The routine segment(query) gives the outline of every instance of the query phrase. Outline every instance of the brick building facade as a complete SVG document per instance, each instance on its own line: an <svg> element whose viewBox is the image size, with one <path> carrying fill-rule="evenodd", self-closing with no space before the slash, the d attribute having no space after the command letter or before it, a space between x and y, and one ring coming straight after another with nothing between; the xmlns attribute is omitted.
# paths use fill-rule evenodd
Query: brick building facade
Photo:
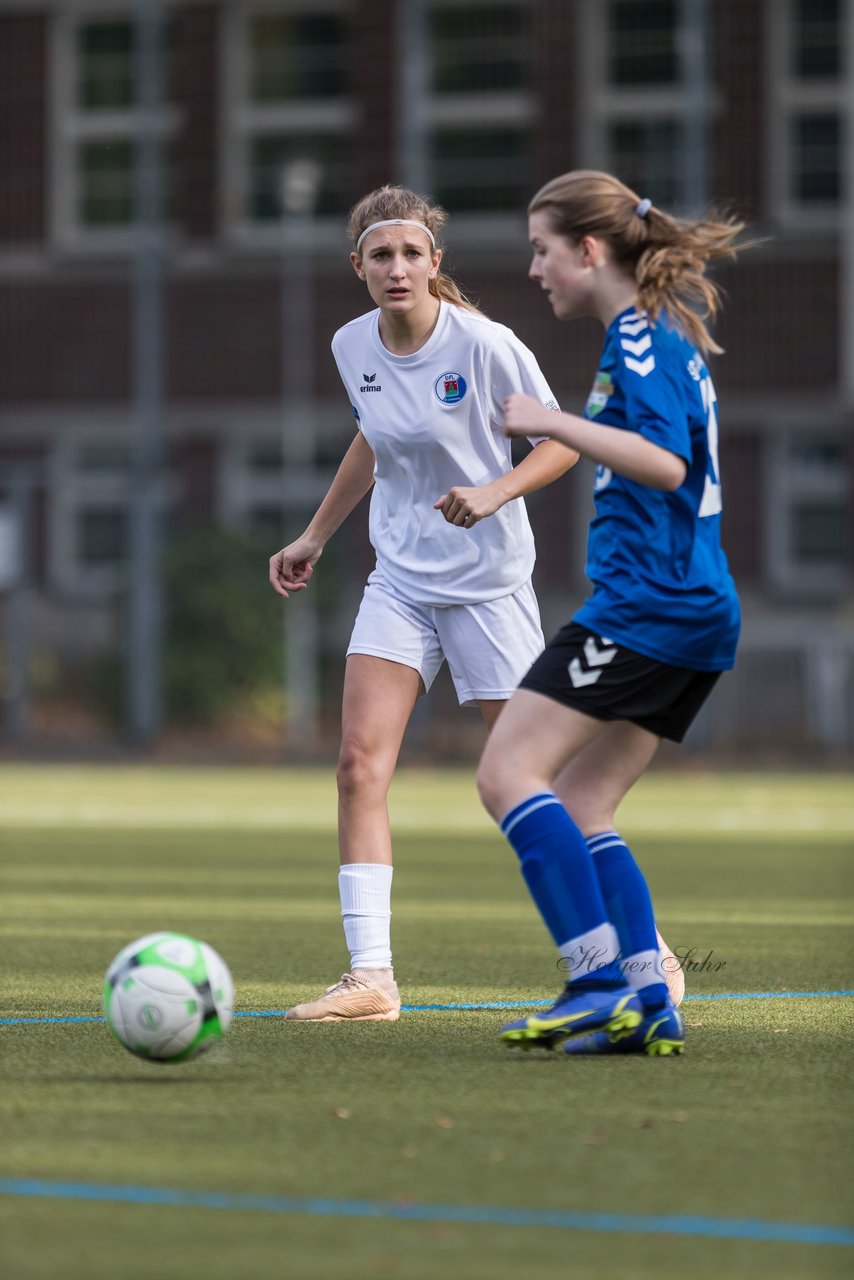
<svg viewBox="0 0 854 1280"><path fill-rule="evenodd" d="M313 404L317 466L328 468L344 452L353 424L328 351L333 330L368 305L348 265L343 216L358 195L385 181L423 182L447 207L450 269L489 315L512 326L537 355L563 406L580 409L596 364L601 335L592 322L561 329L528 279L524 202L543 180L572 167L610 168L665 207L689 210L695 197L745 216L760 244L719 275L728 299L715 333L727 353L713 368L720 401L726 550L745 601L746 636L758 654L778 651L788 636L794 652L813 653L811 636L830 637L836 664L805 658L804 698L853 700L851 590L854 577L854 349L854 287L850 136L854 135L852 0L515 0L179 0L165 6L163 97L157 120L165 159L162 323L165 492L171 521L244 527L272 551L300 528L306 513L281 502L283 421L288 413L287 311L305 309L300 289L312 290L310 358L300 376ZM137 127L131 6L118 0L0 0L0 503L27 461L26 535L39 630L60 649L113 644L111 603L123 566L134 391L134 148ZM583 531L589 507L589 474L584 467L530 503L540 546L536 583L550 625L583 593ZM285 248L278 194L282 168L306 155L320 163L320 188L298 271ZM366 540L346 538L355 584L340 606L349 616L370 558ZM850 709L831 744L851 746ZM691 136L702 139L702 165L692 167ZM707 56L696 62L698 32Z"/></svg>

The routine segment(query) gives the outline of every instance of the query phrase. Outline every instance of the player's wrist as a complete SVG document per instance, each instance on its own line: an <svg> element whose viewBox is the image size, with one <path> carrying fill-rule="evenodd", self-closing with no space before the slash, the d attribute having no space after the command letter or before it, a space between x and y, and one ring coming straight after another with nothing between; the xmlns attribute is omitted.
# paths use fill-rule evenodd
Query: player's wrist
<svg viewBox="0 0 854 1280"><path fill-rule="evenodd" d="M327 531L310 525L299 539L300 546L308 552L308 558L320 555L326 543L334 530Z"/></svg>
<svg viewBox="0 0 854 1280"><path fill-rule="evenodd" d="M513 480L513 470L490 482L485 488L492 502L494 502L493 513L517 495L517 488Z"/></svg>

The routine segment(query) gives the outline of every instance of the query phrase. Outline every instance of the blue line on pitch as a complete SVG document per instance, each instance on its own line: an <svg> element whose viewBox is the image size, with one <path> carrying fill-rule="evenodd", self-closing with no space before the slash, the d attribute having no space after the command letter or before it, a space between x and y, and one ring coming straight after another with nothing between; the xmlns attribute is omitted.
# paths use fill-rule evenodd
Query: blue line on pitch
<svg viewBox="0 0 854 1280"><path fill-rule="evenodd" d="M9 1018L0 1019L0 1025L39 1024L66 1024L83 1023L104 1022L103 1016L87 1016L49 1017Z"/></svg>
<svg viewBox="0 0 854 1280"><path fill-rule="evenodd" d="M854 996L854 989L849 990L724 993L714 993L686 995L683 1001L814 998L845 997ZM550 996L539 1000L503 1002L480 1002L448 1004L401 1005L402 1012L510 1009L530 1007L546 1007L550 1002ZM102 1016L27 1017L0 1018L0 1025L22 1025L98 1023L104 1021ZM284 1017L286 1010L263 1010L259 1011L241 1011L234 1014L234 1018L255 1018Z"/></svg>
<svg viewBox="0 0 854 1280"><path fill-rule="evenodd" d="M134 1204L348 1218L380 1219L643 1234L659 1234L824 1245L854 1245L854 1228L824 1224L780 1222L672 1214L654 1215L518 1209L508 1206L405 1203L321 1197L298 1197L191 1190L163 1187L129 1186L20 1178L0 1178L0 1194L30 1198Z"/></svg>
<svg viewBox="0 0 854 1280"><path fill-rule="evenodd" d="M833 997L854 996L854 990L839 990L837 991L808 991L736 993L717 993L685 995L682 1002L693 1001L784 998ZM461 1004L441 1004L401 1006L403 1012L490 1009L505 1009L547 1006L554 998L545 998L538 1001L500 1002Z"/></svg>

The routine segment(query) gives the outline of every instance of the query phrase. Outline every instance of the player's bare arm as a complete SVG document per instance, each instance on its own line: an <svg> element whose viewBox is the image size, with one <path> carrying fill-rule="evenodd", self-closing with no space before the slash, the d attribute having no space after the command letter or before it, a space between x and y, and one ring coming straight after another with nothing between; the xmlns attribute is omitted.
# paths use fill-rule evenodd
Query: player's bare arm
<svg viewBox="0 0 854 1280"><path fill-rule="evenodd" d="M434 508L441 511L448 523L463 527L469 527L492 514L509 501L529 494L551 483L571 468L578 461L578 452L557 441L547 440L541 442L513 468L487 485L479 486L455 486L434 503Z"/></svg>
<svg viewBox="0 0 854 1280"><path fill-rule="evenodd" d="M373 452L362 435L358 433L342 460L331 486L306 530L299 538L276 553L269 561L269 578L274 590L282 597L288 598L290 593L305 589L326 543L372 486L375 461Z"/></svg>
<svg viewBox="0 0 854 1280"><path fill-rule="evenodd" d="M566 413L554 414L532 397L515 393L505 403L505 431L508 436L545 435L579 451L583 455L631 480L659 490L674 491L684 483L687 469L684 459L635 433L597 423Z"/></svg>

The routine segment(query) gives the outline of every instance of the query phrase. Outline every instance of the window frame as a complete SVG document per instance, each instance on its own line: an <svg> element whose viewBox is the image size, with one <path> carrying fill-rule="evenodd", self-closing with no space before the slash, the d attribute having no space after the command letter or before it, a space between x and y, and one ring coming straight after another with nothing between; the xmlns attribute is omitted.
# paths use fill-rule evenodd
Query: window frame
<svg viewBox="0 0 854 1280"><path fill-rule="evenodd" d="M846 448L845 431L829 428L815 429L808 424L777 430L766 439L764 470L768 500L765 504L765 525L767 556L767 575L770 586L782 595L796 599L826 601L840 597L850 585L850 566L848 562L813 564L798 560L793 546L795 509L800 499L821 498L841 500L848 519L852 519L845 468L824 475L799 472L797 461L790 456L790 449L797 444L829 444Z"/></svg>
<svg viewBox="0 0 854 1280"><path fill-rule="evenodd" d="M221 10L221 162L223 190L227 197L223 202L223 236L237 247L268 250L282 246L282 219L261 222L250 216L249 204L251 193L250 151L252 138L281 133L307 131L340 133L344 139L355 130L358 120L355 96L297 100L291 103L253 105L249 97L249 21L252 16L266 13L277 16L302 13L316 13L320 10L349 12L352 0L235 0ZM324 243L340 242L342 209L339 216L319 216L312 220L314 231Z"/></svg>
<svg viewBox="0 0 854 1280"><path fill-rule="evenodd" d="M608 4L601 0L582 0L581 55L578 64L584 110L578 129L577 151L581 158L579 166L618 172L609 136L612 124L669 121L681 126L685 111L685 86L679 73L671 86L662 84L622 86L612 84L607 77L609 61L608 22ZM721 107L720 91L712 81L710 68L705 115L707 133ZM682 204L681 196L668 206L679 212ZM656 201L656 192L649 190L649 197Z"/></svg>
<svg viewBox="0 0 854 1280"><path fill-rule="evenodd" d="M47 576L53 590L60 596L79 595L88 599L103 599L116 594L125 581L128 567L126 561L98 566L85 564L79 555L78 540L78 518L83 510L123 510L128 518L130 513L132 449L126 418L117 418L112 423L76 430L70 423L52 442L48 466L50 500L48 504ZM128 468L85 471L78 464L80 454L85 448L118 447L128 449Z"/></svg>
<svg viewBox="0 0 854 1280"><path fill-rule="evenodd" d="M136 108L88 111L77 103L78 65L78 30L88 22L112 19L133 21L133 6L126 0L72 0L55 13L52 25L50 55L52 95L51 144L50 150L51 182L50 232L53 243L61 249L100 253L128 252L134 244L135 222L112 226L87 226L80 218L82 179L78 157L78 145L88 140L115 139L134 141L136 134ZM182 113L174 105L162 105L159 126L164 142L173 139L182 126ZM163 14L166 21L177 10L177 3L164 4Z"/></svg>
<svg viewBox="0 0 854 1280"><path fill-rule="evenodd" d="M433 14L439 10L489 8L498 0L429 0L425 13L428 41L424 131L426 156L431 185L438 190L436 167L433 153L434 135L441 131L462 133L473 128L495 127L496 131L509 127L529 128L533 142L538 115L538 101L534 86L510 90L491 90L469 93L442 92L434 89L429 76L433 66L429 27ZM526 189L517 209L477 210L450 203L453 211L455 240L466 240L470 231L478 243L491 242L495 236L517 238L520 218L528 193ZM509 7L533 11L535 0L515 0Z"/></svg>
<svg viewBox="0 0 854 1280"><path fill-rule="evenodd" d="M791 68L791 56L794 46L795 18L795 0L765 0L764 27L766 34L766 79L768 90L765 114L767 125L767 144L764 149L768 214L783 228L809 233L841 229L847 203L844 186L846 179L845 130L854 126L851 109L846 109L846 74L844 69L836 80L810 80L797 78ZM842 188L838 201L811 204L798 199L792 192L796 169L791 127L800 115L837 113L841 123L839 164ZM848 12L853 0L843 0L841 33L845 58L854 59L854 13ZM854 75L854 67L848 67L848 77Z"/></svg>

